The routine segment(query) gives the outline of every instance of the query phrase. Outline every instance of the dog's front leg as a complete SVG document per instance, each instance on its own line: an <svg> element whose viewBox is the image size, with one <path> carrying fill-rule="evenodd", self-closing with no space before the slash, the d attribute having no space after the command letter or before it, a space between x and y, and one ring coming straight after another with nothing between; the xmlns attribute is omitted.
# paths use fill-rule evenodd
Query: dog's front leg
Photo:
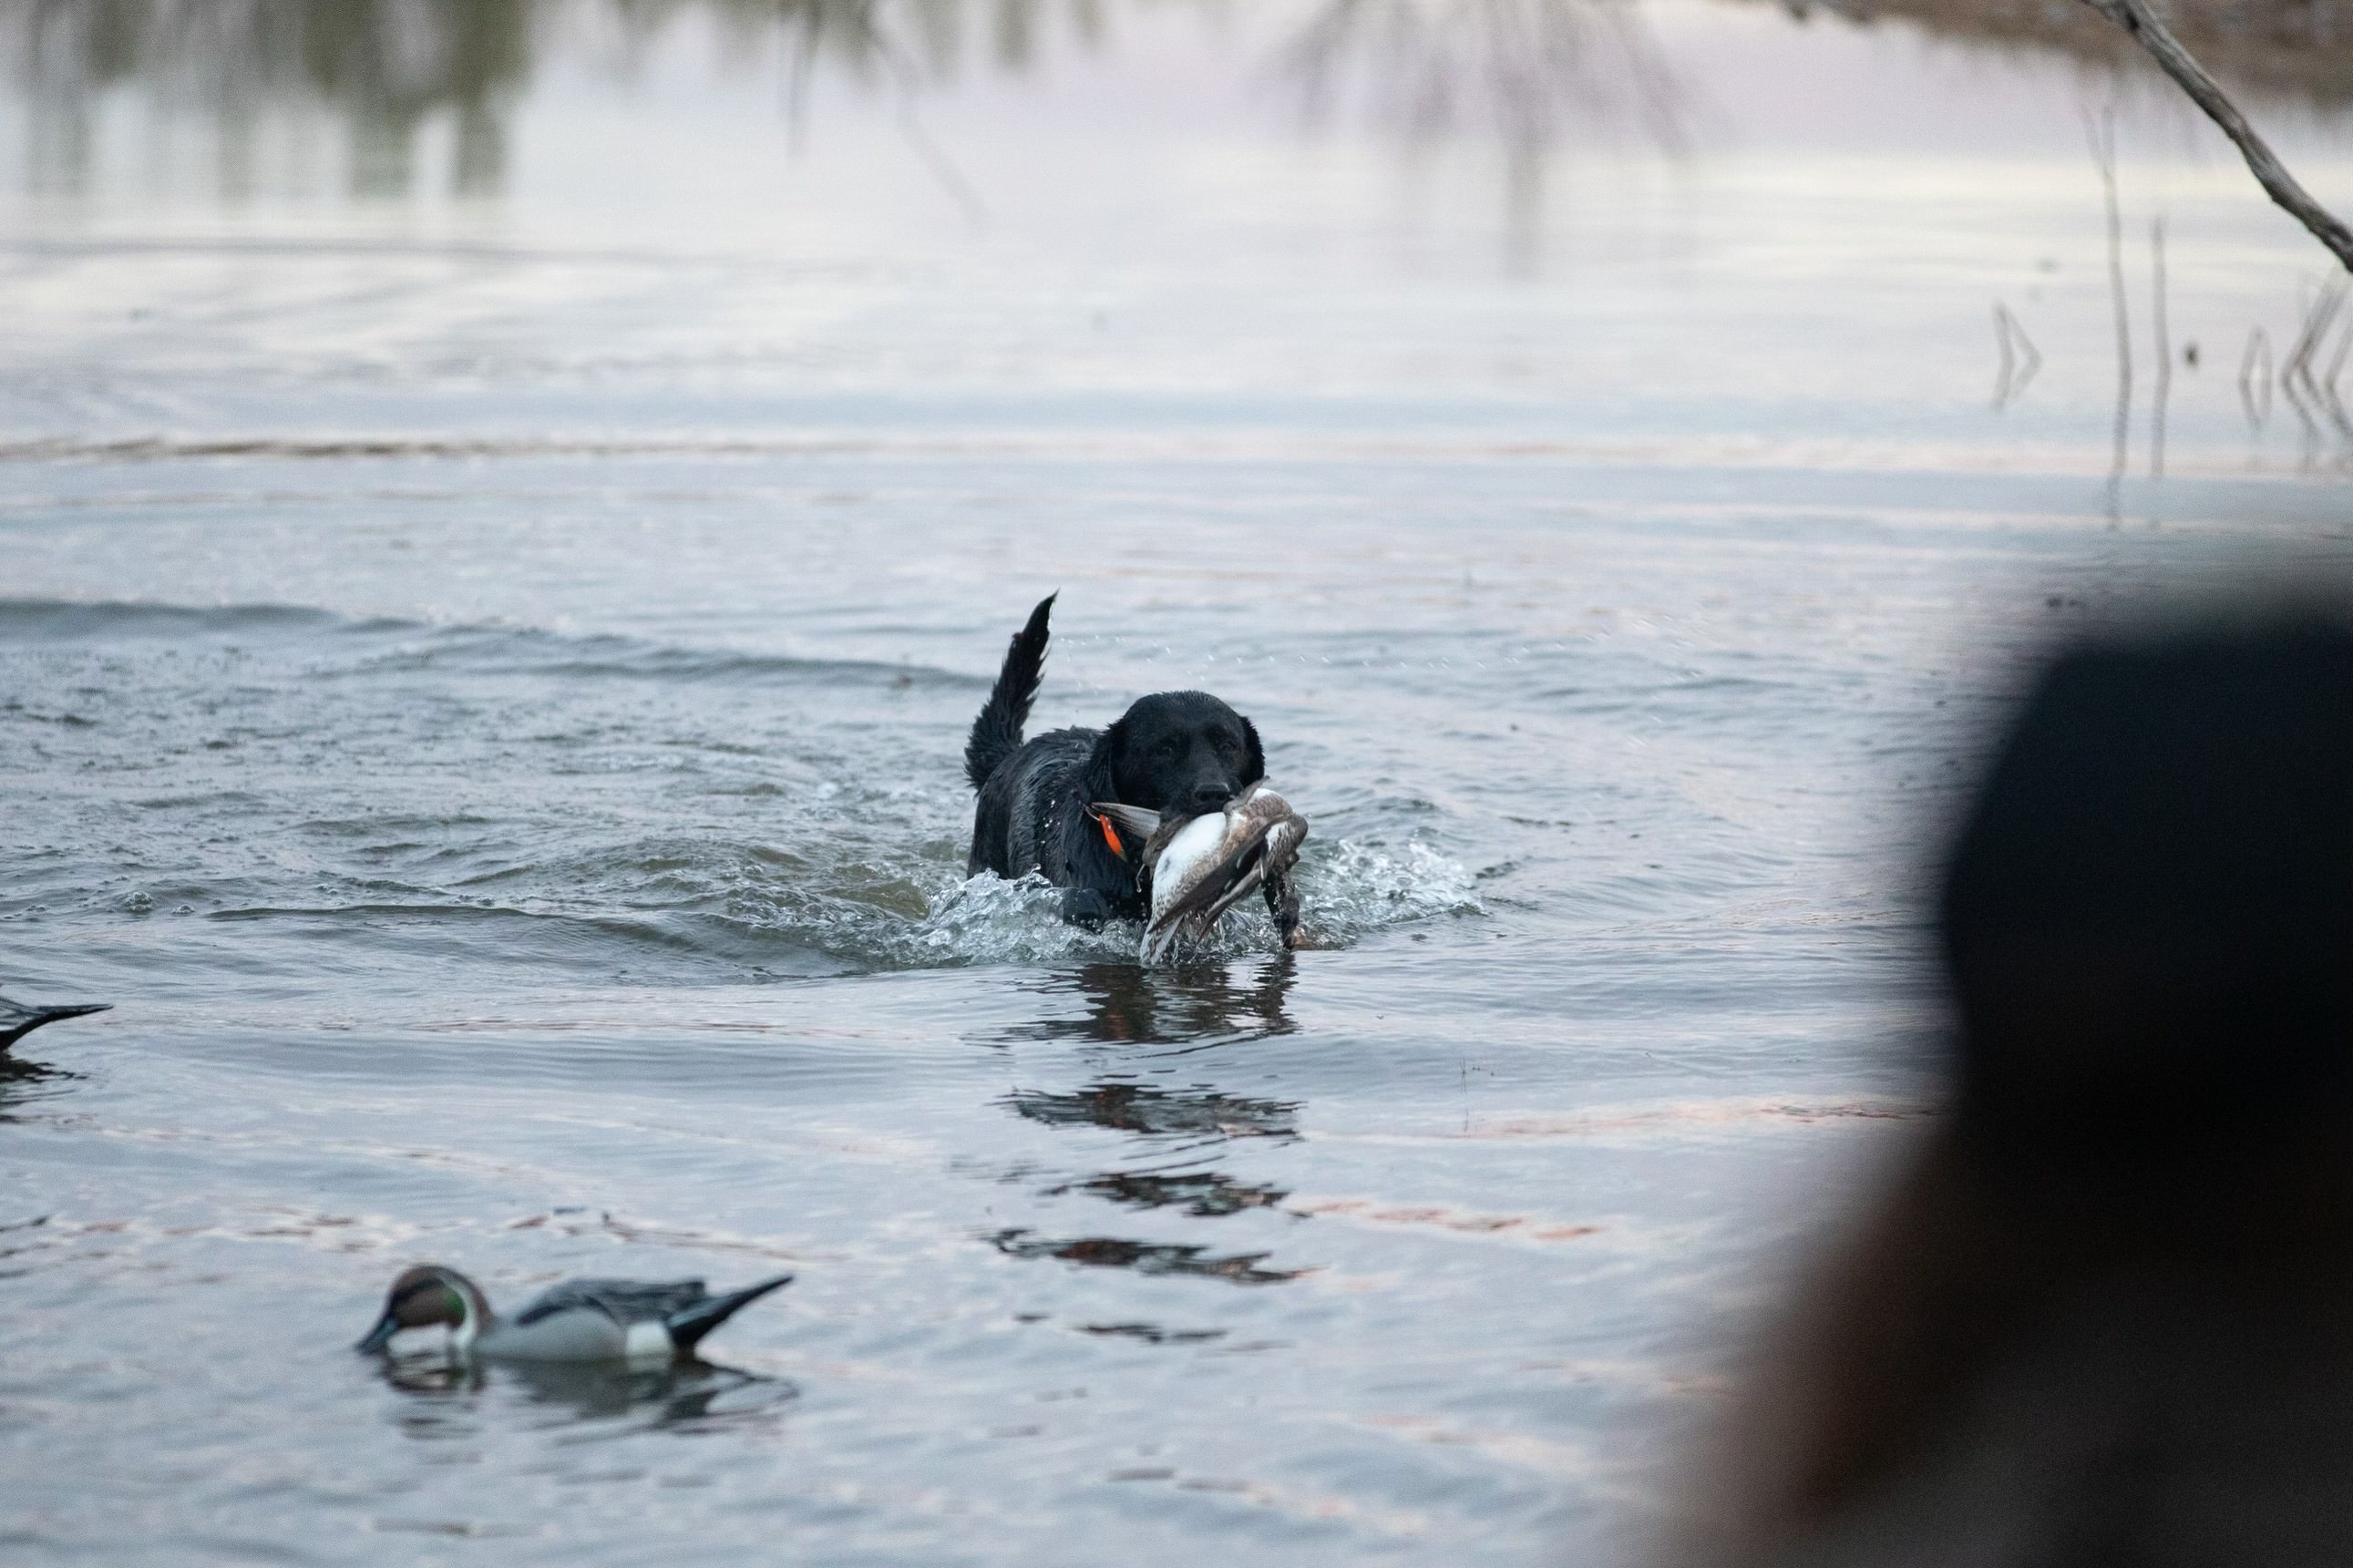
<svg viewBox="0 0 2353 1568"><path fill-rule="evenodd" d="M1090 931L1100 931L1117 912L1107 896L1096 889L1082 886L1066 888L1062 900L1061 915L1064 921Z"/></svg>

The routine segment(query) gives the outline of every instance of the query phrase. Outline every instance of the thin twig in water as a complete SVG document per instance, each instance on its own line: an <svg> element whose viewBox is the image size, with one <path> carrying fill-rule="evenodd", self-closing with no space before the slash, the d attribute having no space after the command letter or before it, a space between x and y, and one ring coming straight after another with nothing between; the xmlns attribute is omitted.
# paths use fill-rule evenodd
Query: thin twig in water
<svg viewBox="0 0 2353 1568"><path fill-rule="evenodd" d="M2117 384L2109 493L2111 518L2116 515L2121 482L2127 458L2132 383L2129 324L2122 258L2121 222L2116 181L2114 110L2110 108L2094 122L2086 115L2086 130L2104 190L2109 271L2116 341Z"/></svg>
<svg viewBox="0 0 2353 1568"><path fill-rule="evenodd" d="M2152 479L2163 478L2167 410L2169 390L2171 353L2168 324L2164 220L2161 216L2152 219L2151 233L2153 279L2153 322L2155 351L2155 384L2153 390L2150 473Z"/></svg>
<svg viewBox="0 0 2353 1568"><path fill-rule="evenodd" d="M2347 312L2344 328L2339 334L2338 345L2325 374L2316 378L2315 389L2341 429L2353 433L2353 422L2337 389L2337 384L2344 370L2349 353L2353 353L2353 312Z"/></svg>
<svg viewBox="0 0 2353 1568"><path fill-rule="evenodd" d="M2014 368L2014 354L2007 329L2005 308L1997 302L1993 308L1993 318L2000 360L1992 406L1997 413L2003 408L2008 399Z"/></svg>
<svg viewBox="0 0 2353 1568"><path fill-rule="evenodd" d="M1690 140L1683 91L1636 6L1580 0L1322 0L1280 55L1280 68L1294 80L1308 118L1319 119L1361 92L1379 115L1413 138L1431 137L1474 120L1485 119L1506 144L1529 155L1552 145L1580 116L1629 117L1664 152L1681 153Z"/></svg>
<svg viewBox="0 0 2353 1568"><path fill-rule="evenodd" d="M2280 388L2298 415L2307 442L2307 457L2323 434L2320 416L2325 416L2349 438L2353 438L2353 430L2319 394L2318 384L2311 374L2310 361L2320 343L2325 342L2347 291L2345 279L2332 277L2319 289L2307 311L2301 330L2281 364L2278 379Z"/></svg>
<svg viewBox="0 0 2353 1568"><path fill-rule="evenodd" d="M2343 278L2330 278L2313 304L2313 316L2304 323L2304 336L2296 340L2296 352L2287 356L2286 375L2304 384L2304 397L2337 428L2337 434L2353 443L2353 425L2334 396L2313 373L2313 359L2329 339L2329 327L2333 327L2353 283Z"/></svg>
<svg viewBox="0 0 2353 1568"><path fill-rule="evenodd" d="M2083 0L2133 37L2237 146L2255 178L2276 205L2299 220L2349 272L2353 272L2353 229L2325 209L2306 193L2200 64L2158 21L2145 0Z"/></svg>
<svg viewBox="0 0 2353 1568"><path fill-rule="evenodd" d="M2273 355L2266 332L2260 324L2252 328L2239 371L2238 385L2252 434L2259 433L2268 419L2272 403Z"/></svg>
<svg viewBox="0 0 2353 1568"><path fill-rule="evenodd" d="M2001 356L1993 406L1999 413L2021 395L2039 370L2042 358L2006 305L1998 302L1993 309L1998 348Z"/></svg>

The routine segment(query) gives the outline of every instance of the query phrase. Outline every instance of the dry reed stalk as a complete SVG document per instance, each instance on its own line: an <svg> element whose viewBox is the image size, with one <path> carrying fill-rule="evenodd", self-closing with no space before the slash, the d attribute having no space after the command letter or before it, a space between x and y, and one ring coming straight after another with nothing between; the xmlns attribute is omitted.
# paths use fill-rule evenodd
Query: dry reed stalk
<svg viewBox="0 0 2353 1568"><path fill-rule="evenodd" d="M2122 259L2122 227L2116 177L2114 110L2111 107L2094 122L2086 114L2086 130L2104 192L2109 277L2116 339L2117 384L2111 468L2108 484L2111 516L2116 511L2122 477L2127 461L2132 380L2129 319Z"/></svg>
<svg viewBox="0 0 2353 1568"><path fill-rule="evenodd" d="M2164 220L2161 216L2151 221L2153 322L2156 369L2152 409L2150 476L2154 479L2163 478L2167 413L2169 390L2171 353L2168 334Z"/></svg>

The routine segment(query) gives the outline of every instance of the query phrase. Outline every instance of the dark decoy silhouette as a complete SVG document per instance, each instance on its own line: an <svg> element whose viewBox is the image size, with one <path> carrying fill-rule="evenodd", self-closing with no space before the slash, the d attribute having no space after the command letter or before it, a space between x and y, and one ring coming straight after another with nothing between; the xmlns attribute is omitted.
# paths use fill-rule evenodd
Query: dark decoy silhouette
<svg viewBox="0 0 2353 1568"><path fill-rule="evenodd" d="M48 1023L110 1009L111 1004L87 1004L51 1005L28 1005L0 996L0 1052L5 1052L25 1035Z"/></svg>

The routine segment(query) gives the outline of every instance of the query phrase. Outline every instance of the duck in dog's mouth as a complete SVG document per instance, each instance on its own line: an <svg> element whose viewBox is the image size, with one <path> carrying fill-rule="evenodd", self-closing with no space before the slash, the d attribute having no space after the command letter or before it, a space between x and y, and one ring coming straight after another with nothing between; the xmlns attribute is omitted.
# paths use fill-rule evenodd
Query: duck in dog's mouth
<svg viewBox="0 0 2353 1568"><path fill-rule="evenodd" d="M1149 895L1151 910L1142 940L1141 957L1154 963L1204 938L1224 914L1255 889L1263 894L1283 948L1298 946L1300 914L1293 873L1308 825L1280 794L1261 784L1252 784L1220 810L1194 815L1157 812L1111 802L1093 803L1092 810L1115 844L1122 829L1140 840L1138 880Z"/></svg>

